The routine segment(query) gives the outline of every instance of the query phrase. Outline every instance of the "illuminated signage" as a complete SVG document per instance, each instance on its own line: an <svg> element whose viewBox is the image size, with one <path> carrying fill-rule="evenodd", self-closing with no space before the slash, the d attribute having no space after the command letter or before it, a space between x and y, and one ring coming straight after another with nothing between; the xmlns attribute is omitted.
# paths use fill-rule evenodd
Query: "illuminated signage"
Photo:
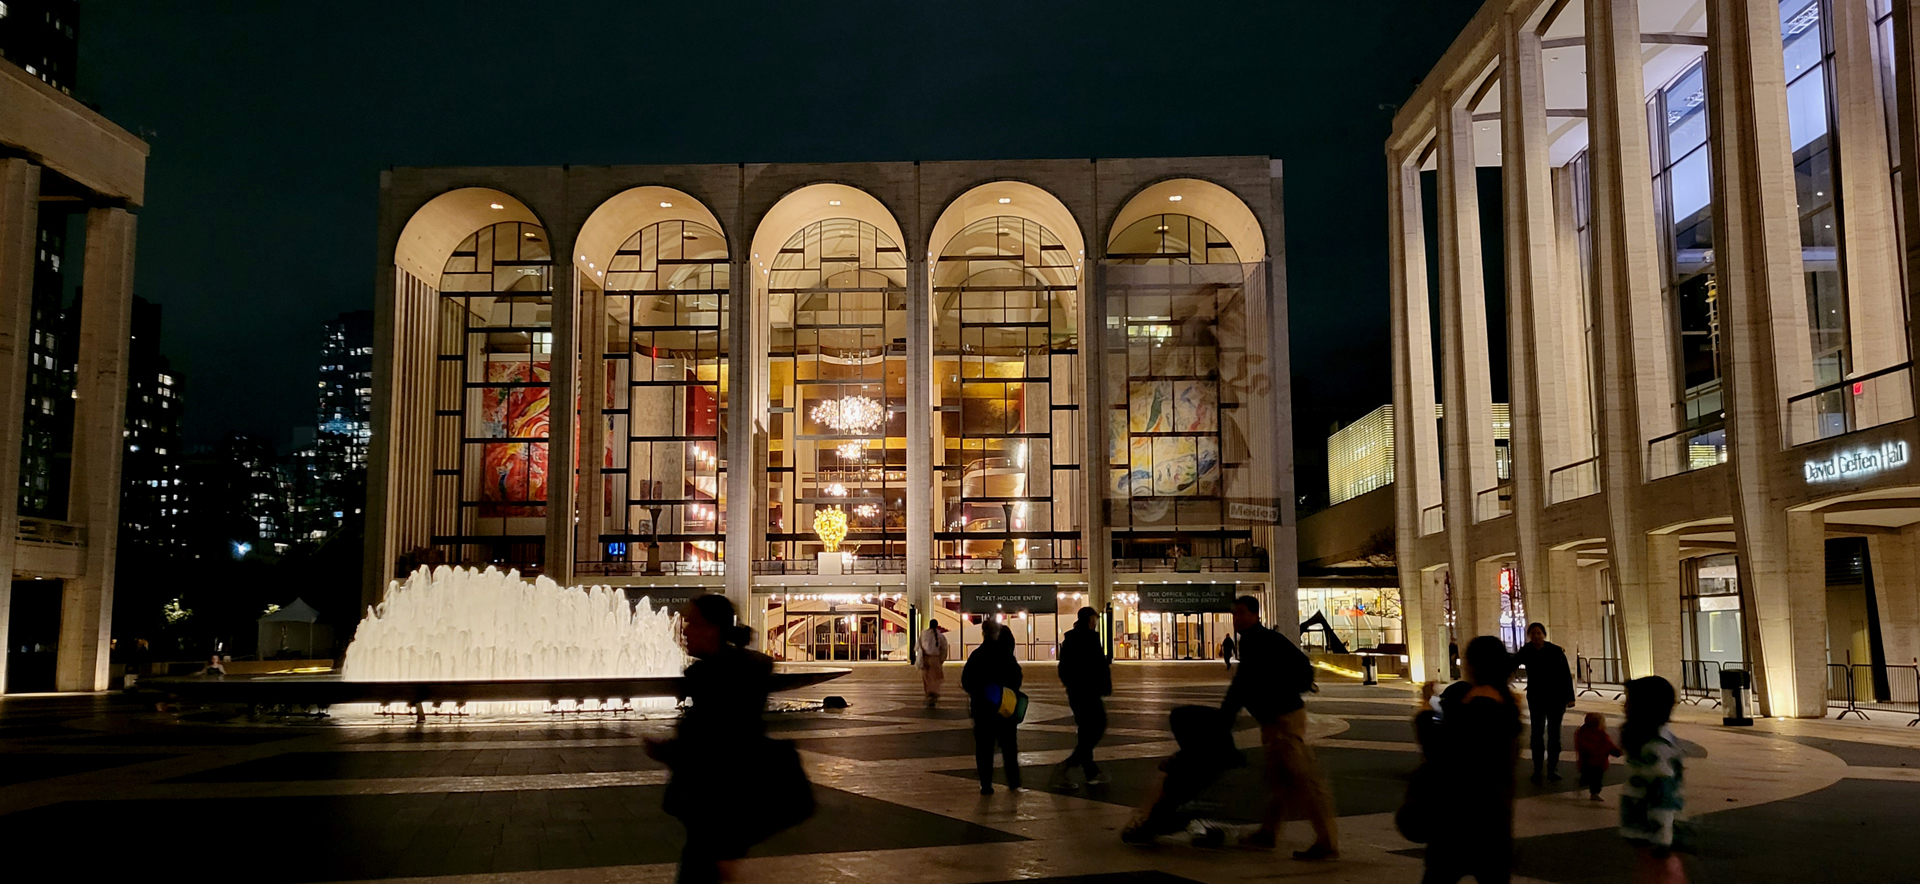
<svg viewBox="0 0 1920 884"><path fill-rule="evenodd" d="M1905 466L1910 458L1906 441L1894 441L1881 444L1876 448L1861 448L1836 452L1824 459L1806 461L1803 466L1805 482L1815 484L1860 479L1888 470Z"/></svg>
<svg viewBox="0 0 1920 884"><path fill-rule="evenodd" d="M1173 613L1225 613L1232 610L1232 604L1238 589L1237 585L1207 583L1203 584L1142 584L1138 586L1138 608L1142 611Z"/></svg>
<svg viewBox="0 0 1920 884"><path fill-rule="evenodd" d="M999 585L962 587L962 611L972 614L987 614L1005 611L1032 611L1042 613L1054 613L1058 606L1058 592L1051 587Z"/></svg>

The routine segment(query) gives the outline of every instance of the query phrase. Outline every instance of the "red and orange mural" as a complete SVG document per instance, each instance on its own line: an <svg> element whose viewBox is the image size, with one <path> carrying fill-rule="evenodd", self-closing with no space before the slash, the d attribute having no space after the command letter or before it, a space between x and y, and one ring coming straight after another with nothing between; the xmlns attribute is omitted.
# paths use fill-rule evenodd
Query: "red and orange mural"
<svg viewBox="0 0 1920 884"><path fill-rule="evenodd" d="M535 386L491 387L481 389L481 437L515 440L484 444L480 515L484 517L543 517L547 492L549 415L550 362L500 361L487 363L488 383L531 383Z"/></svg>

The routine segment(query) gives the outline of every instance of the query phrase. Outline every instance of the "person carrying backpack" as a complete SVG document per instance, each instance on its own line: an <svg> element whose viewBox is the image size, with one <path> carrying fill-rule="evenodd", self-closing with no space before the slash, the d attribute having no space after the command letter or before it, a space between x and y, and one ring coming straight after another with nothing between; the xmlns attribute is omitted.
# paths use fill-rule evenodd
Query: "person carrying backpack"
<svg viewBox="0 0 1920 884"><path fill-rule="evenodd" d="M1111 668L1096 627L1099 613L1092 606L1079 609L1075 626L1065 634L1058 657L1058 676L1064 687L1077 729L1077 739L1074 751L1054 772L1051 784L1053 788L1072 788L1068 771L1077 766L1082 769L1087 786L1106 784L1111 779L1103 775L1093 756L1094 751L1106 730L1108 721L1103 699L1112 693Z"/></svg>
<svg viewBox="0 0 1920 884"><path fill-rule="evenodd" d="M1265 768L1264 781L1270 795L1260 830L1239 843L1266 848L1274 847L1284 820L1289 786L1303 790L1308 819L1316 836L1311 847L1294 853L1295 859L1315 861L1338 859L1337 820L1331 793L1320 767L1306 739L1307 715L1300 695L1313 689L1314 677L1310 659L1291 641L1260 623L1258 598L1249 595L1238 598L1233 605L1233 624L1240 637L1238 648L1240 663L1221 706L1230 723L1243 707L1260 724Z"/></svg>

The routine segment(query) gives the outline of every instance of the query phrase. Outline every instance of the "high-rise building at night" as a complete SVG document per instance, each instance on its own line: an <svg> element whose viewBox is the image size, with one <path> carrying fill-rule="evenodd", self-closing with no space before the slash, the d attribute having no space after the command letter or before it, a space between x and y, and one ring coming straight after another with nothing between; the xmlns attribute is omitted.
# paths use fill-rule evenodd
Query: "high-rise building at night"
<svg viewBox="0 0 1920 884"><path fill-rule="evenodd" d="M0 58L12 63L30 75L65 94L72 94L77 63L77 30L79 22L79 0L6 0L0 3Z"/></svg>
<svg viewBox="0 0 1920 884"><path fill-rule="evenodd" d="M187 550L187 539L181 528L190 514L182 472L184 454L179 431L181 404L178 380L166 356L160 352L162 307L137 297L133 303L128 368L129 379L125 423L125 450L123 457L122 543L146 552L179 553Z"/></svg>
<svg viewBox="0 0 1920 884"><path fill-rule="evenodd" d="M316 439L309 454L292 458L287 466L303 477L311 474L312 494L300 495L312 509L309 525L323 534L308 539L318 539L364 508L367 453L371 432L373 349L373 311L354 311L342 313L326 326L319 367Z"/></svg>
<svg viewBox="0 0 1920 884"><path fill-rule="evenodd" d="M68 213L43 210L35 234L31 307L31 336L27 344L26 401L20 443L19 511L26 516L65 519L73 434L74 349L68 312L63 308L65 278L63 268Z"/></svg>

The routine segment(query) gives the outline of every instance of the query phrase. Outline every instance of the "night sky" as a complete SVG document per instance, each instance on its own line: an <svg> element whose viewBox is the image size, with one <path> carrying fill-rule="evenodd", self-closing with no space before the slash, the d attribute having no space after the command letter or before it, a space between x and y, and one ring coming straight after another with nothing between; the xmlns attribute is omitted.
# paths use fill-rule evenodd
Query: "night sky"
<svg viewBox="0 0 1920 884"><path fill-rule="evenodd" d="M1177 2L848 2L826 3L150 2L83 0L78 96L151 143L146 206L140 211L137 293L165 306L164 346L185 382L187 440L204 444L235 428L287 446L295 426L312 424L320 324L341 311L371 307L378 170L391 165L604 164L1270 154L1286 161L1287 243L1299 448L1321 447L1328 421L1352 419L1389 400L1384 142L1392 115L1478 7L1477 0Z"/></svg>

